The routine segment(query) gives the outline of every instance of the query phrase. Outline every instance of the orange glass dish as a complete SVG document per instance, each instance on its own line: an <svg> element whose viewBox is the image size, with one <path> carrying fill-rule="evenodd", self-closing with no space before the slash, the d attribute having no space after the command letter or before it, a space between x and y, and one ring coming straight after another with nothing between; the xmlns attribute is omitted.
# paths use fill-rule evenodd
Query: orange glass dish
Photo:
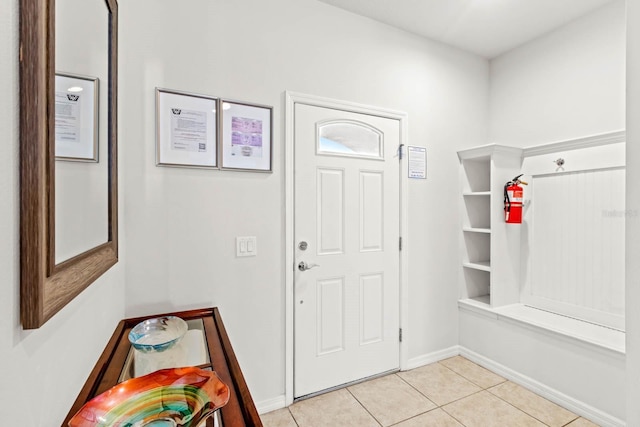
<svg viewBox="0 0 640 427"><path fill-rule="evenodd" d="M169 426L196 427L216 410L228 402L230 394L229 389L218 377L215 372L203 370L193 367L160 370L147 375L122 382L87 402L69 422L69 427L122 427Z"/></svg>

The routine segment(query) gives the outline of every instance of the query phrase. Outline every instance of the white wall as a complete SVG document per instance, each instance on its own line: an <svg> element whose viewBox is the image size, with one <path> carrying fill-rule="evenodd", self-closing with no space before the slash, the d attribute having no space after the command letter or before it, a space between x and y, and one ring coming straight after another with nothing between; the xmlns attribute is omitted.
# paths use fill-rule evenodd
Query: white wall
<svg viewBox="0 0 640 427"><path fill-rule="evenodd" d="M626 401L627 405L627 425L632 426L640 425L640 410L638 406L640 399L640 311L638 307L640 303L640 262L640 238L640 194L637 189L640 181L640 122L637 118L640 114L640 1L628 0L627 5L627 141L626 147L627 167L626 208L630 213L626 218L626 311L627 329L626 333L627 375Z"/></svg>
<svg viewBox="0 0 640 427"><path fill-rule="evenodd" d="M0 15L0 52L4 52L0 65L0 81L3 95L0 99L0 126L3 136L0 147L0 213L0 280L3 290L0 307L0 399L13 414L20 414L20 423L14 419L11 423L27 427L46 427L61 424L118 322L124 316L124 269L121 261L72 302L40 328L32 331L24 331L20 325L19 300L19 118L18 62L18 0L4 1Z"/></svg>
<svg viewBox="0 0 640 427"><path fill-rule="evenodd" d="M443 206L457 206L457 149L485 143L488 129L488 61L420 38L313 0L236 1L196 0L188 2L161 0L120 0L120 124L122 132L120 148L124 161L121 193L124 199L127 231L126 315L213 305L219 306L257 406L284 395L285 362L284 285L284 90L288 90L400 110L409 113L409 143L428 147L428 181L410 181L409 244L410 313L406 336L411 360L456 345L458 284L457 216ZM155 86L270 105L274 107L274 173L266 174L156 167L154 153L155 136L154 91ZM254 258L235 258L235 236L257 236L258 256Z"/></svg>
<svg viewBox="0 0 640 427"><path fill-rule="evenodd" d="M490 126L490 142L522 147L610 132L625 129L625 0L617 0L557 30L509 52L491 61Z"/></svg>

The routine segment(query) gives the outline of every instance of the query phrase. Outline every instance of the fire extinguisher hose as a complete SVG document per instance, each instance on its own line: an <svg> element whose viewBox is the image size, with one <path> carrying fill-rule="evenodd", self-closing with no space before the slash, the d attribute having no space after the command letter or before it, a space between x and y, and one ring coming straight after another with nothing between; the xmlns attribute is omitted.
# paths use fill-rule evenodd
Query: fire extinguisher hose
<svg viewBox="0 0 640 427"><path fill-rule="evenodd" d="M504 186L504 208L505 212L509 213L510 211L511 205L511 201L510 201L507 189L512 183L512 181L508 181Z"/></svg>

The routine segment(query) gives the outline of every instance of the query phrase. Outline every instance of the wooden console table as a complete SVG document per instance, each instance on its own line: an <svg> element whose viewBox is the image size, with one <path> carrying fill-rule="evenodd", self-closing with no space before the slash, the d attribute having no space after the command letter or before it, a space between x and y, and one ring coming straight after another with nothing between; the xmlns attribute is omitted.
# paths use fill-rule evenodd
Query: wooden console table
<svg viewBox="0 0 640 427"><path fill-rule="evenodd" d="M140 317L121 320L64 421L62 427L67 427L70 418L88 401L119 383L131 377L130 373L133 357L133 350L128 339L129 331L137 324L145 319L166 315L178 316L188 322L189 328L201 330L206 342L206 353L207 362L197 366L202 369L213 369L230 390L230 398L228 404L215 413L215 425L213 416L207 420L207 427L219 426L224 427L262 426L260 419L234 353L219 312L217 308L202 309Z"/></svg>

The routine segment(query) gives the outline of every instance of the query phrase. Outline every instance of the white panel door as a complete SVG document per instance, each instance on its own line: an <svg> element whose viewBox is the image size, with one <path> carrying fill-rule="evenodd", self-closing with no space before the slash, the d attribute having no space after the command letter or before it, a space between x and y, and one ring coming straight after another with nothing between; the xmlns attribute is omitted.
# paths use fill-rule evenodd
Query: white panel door
<svg viewBox="0 0 640 427"><path fill-rule="evenodd" d="M400 124L398 120L297 103L294 112L295 187L294 216L295 256L294 299L295 310L294 331L294 396L299 397L380 373L399 368L399 160L397 154L400 137ZM299 269L299 263L306 263L307 269Z"/></svg>

